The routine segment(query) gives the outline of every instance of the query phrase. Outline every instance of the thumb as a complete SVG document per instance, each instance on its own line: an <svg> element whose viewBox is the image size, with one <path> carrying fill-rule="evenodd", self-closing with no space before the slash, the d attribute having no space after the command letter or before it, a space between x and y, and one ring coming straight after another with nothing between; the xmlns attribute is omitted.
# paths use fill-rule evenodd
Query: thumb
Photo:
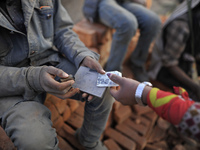
<svg viewBox="0 0 200 150"><path fill-rule="evenodd" d="M123 78L119 76L114 74L108 73L107 75L110 79L111 80L116 83L120 85L122 85L123 81Z"/></svg>
<svg viewBox="0 0 200 150"><path fill-rule="evenodd" d="M116 99L118 92L116 89L117 88L112 87L111 86L110 91L111 96L115 98Z"/></svg>
<svg viewBox="0 0 200 150"><path fill-rule="evenodd" d="M57 76L61 78L67 78L69 75L62 70L54 67L53 66L49 66L51 67L48 67L47 72L50 74Z"/></svg>

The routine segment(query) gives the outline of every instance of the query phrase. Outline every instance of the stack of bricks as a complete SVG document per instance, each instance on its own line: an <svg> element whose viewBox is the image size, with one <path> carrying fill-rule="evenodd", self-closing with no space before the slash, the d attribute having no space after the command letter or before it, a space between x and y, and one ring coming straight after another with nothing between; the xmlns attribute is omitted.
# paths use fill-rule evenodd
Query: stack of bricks
<svg viewBox="0 0 200 150"><path fill-rule="evenodd" d="M48 94L44 104L49 108L52 114L51 119L53 123L53 127L55 128L58 135L57 136L59 140L59 147L61 150L65 150L84 149L79 144L74 136L76 129L81 127L83 121L84 109L84 103L82 102L77 101L73 99L67 99L63 100L56 97L52 95Z"/></svg>
<svg viewBox="0 0 200 150"><path fill-rule="evenodd" d="M109 55L112 39L112 29L111 29L106 26L102 24L96 23L92 24L90 23L85 19L83 19L75 25L73 29L78 35L80 39L85 45L87 47L91 50L96 52L100 54L100 63L103 67L107 61Z"/></svg>
<svg viewBox="0 0 200 150"><path fill-rule="evenodd" d="M115 101L104 131L100 139L106 146L110 150L182 150L191 149L196 150L200 147L196 146L199 145L191 139L179 135L173 126L166 121L156 115L154 111L148 107L145 107L137 105L129 106L125 106L116 101ZM59 141L59 148L62 150L85 150L78 142L75 137L75 133L77 129L81 127L84 119L84 110L85 102L77 101L73 99L67 99L63 100L51 95L49 93L45 101L45 105L49 108L52 114L52 118L53 126L56 130Z"/></svg>

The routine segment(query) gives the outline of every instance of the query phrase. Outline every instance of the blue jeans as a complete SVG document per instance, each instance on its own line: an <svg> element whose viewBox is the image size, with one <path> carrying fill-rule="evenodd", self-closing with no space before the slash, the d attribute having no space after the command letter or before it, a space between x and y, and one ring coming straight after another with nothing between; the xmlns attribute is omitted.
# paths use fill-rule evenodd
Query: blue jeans
<svg viewBox="0 0 200 150"><path fill-rule="evenodd" d="M100 21L104 24L112 28L117 29L113 36L113 39L109 58L105 70L108 71L116 70L121 71L124 58L127 51L128 46L133 36L135 35L138 28L140 29L140 35L139 40L136 47L134 51L131 55L131 63L136 66L141 67L145 64L148 54L149 47L151 43L157 34L160 28L161 24L159 17L153 12L149 10L141 5L134 3L130 2L126 2L119 4L114 0L101 0L99 7L99 11Z"/></svg>
<svg viewBox="0 0 200 150"><path fill-rule="evenodd" d="M35 99L31 101L26 101L21 96L9 97L1 98L0 103L0 123L1 125L16 147L21 150L58 150L58 140L56 136L56 131L52 127L51 117L51 113L49 109L43 105L43 99L39 96ZM114 100L107 89L103 97L103 98L94 97L90 102L86 102L85 109L84 117L84 121L82 126L80 130L80 141L83 146L90 147L94 147L99 139L104 129L112 107ZM61 57L60 62L56 67L61 69L70 74L75 74L77 69L72 63L63 57Z"/></svg>

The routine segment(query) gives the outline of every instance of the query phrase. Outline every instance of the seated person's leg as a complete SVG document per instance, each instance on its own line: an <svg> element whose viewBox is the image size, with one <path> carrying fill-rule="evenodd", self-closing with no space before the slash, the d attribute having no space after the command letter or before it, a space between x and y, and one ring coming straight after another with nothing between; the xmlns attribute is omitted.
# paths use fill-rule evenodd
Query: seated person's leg
<svg viewBox="0 0 200 150"><path fill-rule="evenodd" d="M138 27L137 21L135 17L129 12L123 8L114 0L102 0L99 5L99 13L100 21L111 28L117 29L113 36L110 54L105 70L107 71L111 71L116 70L121 71L122 63L124 59L125 55L127 51L128 45L130 41L135 34Z"/></svg>
<svg viewBox="0 0 200 150"><path fill-rule="evenodd" d="M78 137L80 143L84 146L92 149L95 150L99 143L98 142L99 139L101 135L105 128L106 123L110 113L114 100L111 96L108 90L107 89L103 97L104 98L100 98L94 97L90 102L86 101L84 119L84 121L82 126L78 133L77 137ZM55 67L57 67L65 71L66 73L74 75L77 68L70 62L66 59L65 58L61 58L61 62Z"/></svg>
<svg viewBox="0 0 200 150"><path fill-rule="evenodd" d="M58 143L56 135L57 135L55 129L52 128L52 123L50 118L51 114L49 109L42 104L38 102L32 101L21 101L12 107L3 114L1 124L7 134L13 142L17 149L32 150L37 150L52 149L56 150L60 148L58 148Z"/></svg>
<svg viewBox="0 0 200 150"><path fill-rule="evenodd" d="M76 134L78 134L79 142L86 147L90 147L91 148L97 146L97 142L105 128L106 123L113 105L114 100L111 96L109 92L109 90L106 90L104 97L102 98L103 99L95 97L92 101L86 102L85 108L84 121L79 133ZM95 150L95 148L92 149Z"/></svg>
<svg viewBox="0 0 200 150"><path fill-rule="evenodd" d="M133 67L133 71L135 76L137 80L141 81L148 80L148 78L146 72L145 65L147 58L150 45L155 38L158 34L160 30L161 24L161 22L159 16L152 11L148 9L141 5L134 3L127 2L122 4L122 6L130 12L136 17L139 26L140 32L140 36L136 47L134 51L131 56L131 62ZM145 76L146 73L146 78Z"/></svg>

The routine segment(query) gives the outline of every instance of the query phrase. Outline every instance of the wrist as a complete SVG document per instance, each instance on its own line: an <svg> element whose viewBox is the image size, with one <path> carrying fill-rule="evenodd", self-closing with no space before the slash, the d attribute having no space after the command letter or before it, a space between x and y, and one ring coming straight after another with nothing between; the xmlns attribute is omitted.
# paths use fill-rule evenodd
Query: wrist
<svg viewBox="0 0 200 150"><path fill-rule="evenodd" d="M147 100L148 95L152 88L153 87L147 86L145 86L142 96L142 99L141 99L144 104L147 105L148 105Z"/></svg>
<svg viewBox="0 0 200 150"><path fill-rule="evenodd" d="M138 104L142 106L146 106L147 105L147 101L146 98L148 93L151 88L152 84L149 82L143 82L139 84L136 89L135 94L135 99Z"/></svg>

